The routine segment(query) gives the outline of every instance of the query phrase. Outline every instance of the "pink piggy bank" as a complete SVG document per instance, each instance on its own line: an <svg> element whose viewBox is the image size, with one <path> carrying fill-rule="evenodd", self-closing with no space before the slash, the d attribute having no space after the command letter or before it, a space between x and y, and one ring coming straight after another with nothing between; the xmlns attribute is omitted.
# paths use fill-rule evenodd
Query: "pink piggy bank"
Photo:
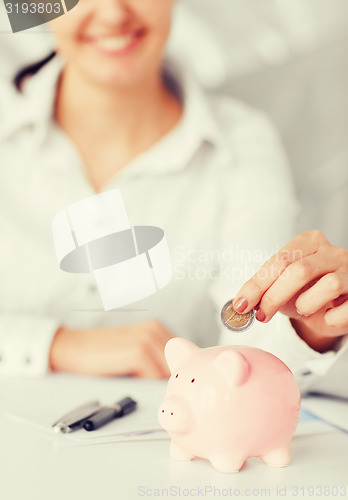
<svg viewBox="0 0 348 500"><path fill-rule="evenodd" d="M161 425L171 437L170 452L171 458L188 460L198 457L207 458L215 469L225 472L238 472L248 457L259 457L268 465L275 467L284 467L290 462L290 443L297 425L300 409L300 391L292 373L284 363L272 354L256 348L241 346L211 347L203 349L183 338L173 338L166 344L165 355L171 374L167 387L164 400L159 408L158 417Z"/></svg>

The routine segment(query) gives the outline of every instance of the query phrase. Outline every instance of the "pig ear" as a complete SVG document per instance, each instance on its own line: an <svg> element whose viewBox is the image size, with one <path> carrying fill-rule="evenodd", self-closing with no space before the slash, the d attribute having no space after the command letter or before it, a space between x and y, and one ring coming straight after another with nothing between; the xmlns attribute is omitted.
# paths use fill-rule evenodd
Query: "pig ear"
<svg viewBox="0 0 348 500"><path fill-rule="evenodd" d="M190 341L184 338L175 337L168 341L165 347L165 355L171 374L172 374L176 371L178 366L182 364L183 361L193 353L200 349L200 348Z"/></svg>
<svg viewBox="0 0 348 500"><path fill-rule="evenodd" d="M244 356L237 351L233 350L224 350L213 360L213 364L228 382L230 386L234 387L243 385L248 379L250 374L250 366L248 362Z"/></svg>

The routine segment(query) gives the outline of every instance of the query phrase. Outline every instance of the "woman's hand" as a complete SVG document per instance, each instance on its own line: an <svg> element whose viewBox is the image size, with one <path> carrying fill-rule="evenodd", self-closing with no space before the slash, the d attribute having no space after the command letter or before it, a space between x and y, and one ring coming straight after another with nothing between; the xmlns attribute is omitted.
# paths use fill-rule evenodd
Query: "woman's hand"
<svg viewBox="0 0 348 500"><path fill-rule="evenodd" d="M348 249L332 246L320 231L314 230L297 235L281 250L269 259L249 281L245 283L234 300L234 307L239 312L247 313L253 308L257 309L256 318L262 322L268 322L278 310L290 318L292 323L298 334L310 346L318 351L323 352L331 348L338 337L348 334Z"/></svg>
<svg viewBox="0 0 348 500"><path fill-rule="evenodd" d="M85 330L74 330L63 327L58 330L52 343L50 353L50 366L53 371L63 371L104 376L116 376L131 375L148 378L162 378L169 377L170 373L164 355L164 348L167 341L174 336L159 322L154 320L137 324L113 328L96 328Z"/></svg>

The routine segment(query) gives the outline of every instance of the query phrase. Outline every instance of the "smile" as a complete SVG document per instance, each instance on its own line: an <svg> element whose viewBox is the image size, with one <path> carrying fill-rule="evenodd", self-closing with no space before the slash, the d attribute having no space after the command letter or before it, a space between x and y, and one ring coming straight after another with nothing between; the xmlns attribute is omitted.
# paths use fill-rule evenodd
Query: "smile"
<svg viewBox="0 0 348 500"><path fill-rule="evenodd" d="M139 44L141 40L144 36L144 30L121 35L106 36L100 37L90 38L86 40L86 41L99 51L110 54L117 55L125 54L132 50L135 46Z"/></svg>

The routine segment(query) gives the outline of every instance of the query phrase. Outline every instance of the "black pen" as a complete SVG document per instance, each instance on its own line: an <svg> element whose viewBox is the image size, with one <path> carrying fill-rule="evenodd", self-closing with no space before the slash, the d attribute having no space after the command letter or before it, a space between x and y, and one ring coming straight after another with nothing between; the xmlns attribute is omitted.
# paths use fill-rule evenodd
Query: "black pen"
<svg viewBox="0 0 348 500"><path fill-rule="evenodd" d="M135 410L137 403L131 397L126 397L121 400L117 402L112 405L103 407L85 422L83 426L86 431L92 431L97 429L105 425L115 419L120 418L129 413Z"/></svg>

